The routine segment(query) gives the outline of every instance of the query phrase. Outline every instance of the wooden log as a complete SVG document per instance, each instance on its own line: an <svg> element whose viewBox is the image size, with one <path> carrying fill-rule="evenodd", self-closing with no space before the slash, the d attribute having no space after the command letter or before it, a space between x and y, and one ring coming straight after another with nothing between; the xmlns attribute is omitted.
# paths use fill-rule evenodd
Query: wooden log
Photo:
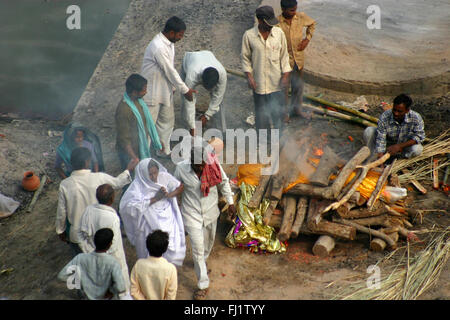
<svg viewBox="0 0 450 320"><path fill-rule="evenodd" d="M311 197L326 199L332 200L337 198L345 183L350 175L355 169L358 165L362 163L370 154L370 149L364 145L353 158L349 161L346 164L340 172L338 176L334 181L331 186L327 187L322 187L312 186L308 184L298 184L292 188L287 192L288 194L301 195Z"/></svg>
<svg viewBox="0 0 450 320"><path fill-rule="evenodd" d="M370 211L365 208L357 208L359 209L354 209L344 214L338 214L343 218L348 219L352 219L365 218L379 216L385 213L387 211L383 208L375 211Z"/></svg>
<svg viewBox="0 0 450 320"><path fill-rule="evenodd" d="M439 160L435 158L433 159L432 157L432 168L433 184L433 188L437 190L438 188L439 190L439 186L438 169L438 162Z"/></svg>
<svg viewBox="0 0 450 320"><path fill-rule="evenodd" d="M286 200L286 204L283 217L282 224L280 230L278 234L278 239L283 242L289 239L291 233L291 229L294 221L296 210L297 201L296 197L295 197L291 195L288 195L284 197Z"/></svg>
<svg viewBox="0 0 450 320"><path fill-rule="evenodd" d="M338 208L336 210L341 217L345 216L350 210L356 206L357 206L357 201L358 203L360 197L360 193L359 192L355 192L347 202L343 204Z"/></svg>
<svg viewBox="0 0 450 320"><path fill-rule="evenodd" d="M380 238L386 242L389 246L391 248L396 248L396 242L393 241L390 237L383 233L379 231L371 229L348 220L342 219L337 219L338 222L348 226L352 226L353 227L358 231Z"/></svg>
<svg viewBox="0 0 450 320"><path fill-rule="evenodd" d="M390 227L391 223L388 215L384 214L384 215L373 217L364 218L348 220L363 226L377 226ZM333 222L338 222L340 219L336 217L333 217Z"/></svg>
<svg viewBox="0 0 450 320"><path fill-rule="evenodd" d="M377 127L377 124L367 120L360 118L356 116L352 116L338 112L329 110L325 108L313 106L305 104L303 104L303 107L307 107L315 112L336 118L353 122L362 125L366 127Z"/></svg>
<svg viewBox="0 0 450 320"><path fill-rule="evenodd" d="M30 203L28 207L27 208L26 212L28 212L28 213L32 211L34 206L42 191L46 183L47 179L47 175L44 174L41 180L39 188L36 190Z"/></svg>
<svg viewBox="0 0 450 320"><path fill-rule="evenodd" d="M423 194L425 194L427 193L427 189L423 187L423 185L419 183L416 179L409 179L409 182L415 187ZM401 170L403 171L402 172L406 174L409 173L409 170L405 168Z"/></svg>
<svg viewBox="0 0 450 320"><path fill-rule="evenodd" d="M339 157L336 154L329 146L325 146L323 150L323 154L321 158L317 168L311 176L309 180L310 184L318 186L327 187L329 184L329 178L334 169L337 167Z"/></svg>
<svg viewBox="0 0 450 320"><path fill-rule="evenodd" d="M356 229L353 227L330 222L322 219L321 211L330 201L326 200L311 199L309 204L307 220L307 225L308 229L315 233L328 235L345 239L350 240L354 240L356 237Z"/></svg>
<svg viewBox="0 0 450 320"><path fill-rule="evenodd" d="M308 205L308 198L306 197L300 197L297 204L295 220L292 226L291 231L291 238L297 238L301 227L303 223L305 218Z"/></svg>
<svg viewBox="0 0 450 320"><path fill-rule="evenodd" d="M273 200L281 200L282 194L283 189L285 184L285 180L283 175L275 175L277 176L273 176L272 181L273 179L272 185L272 189L270 195L270 199Z"/></svg>
<svg viewBox="0 0 450 320"><path fill-rule="evenodd" d="M254 192L248 204L249 209L250 208L257 208L261 202L270 180L271 176L269 175L262 175L260 179L259 183Z"/></svg>
<svg viewBox="0 0 450 320"><path fill-rule="evenodd" d="M327 212L330 210L335 210L341 205L349 200L349 199L359 186L366 176L369 170L378 166L384 163L385 161L389 159L390 155L389 152L382 156L382 157L375 161L363 166L357 166L362 169L362 171L359 177L354 184L347 194L340 200L331 204L322 211L322 214Z"/></svg>
<svg viewBox="0 0 450 320"><path fill-rule="evenodd" d="M269 207L267 209L264 214L263 221L265 225L268 225L275 210L279 201L277 200L271 200L270 203Z"/></svg>
<svg viewBox="0 0 450 320"><path fill-rule="evenodd" d="M282 215L272 215L268 225L276 229L280 229L281 227L282 219Z"/></svg>
<svg viewBox="0 0 450 320"><path fill-rule="evenodd" d="M312 250L315 256L323 257L327 257L334 247L335 245L335 240L331 237L327 235L323 235L319 237L319 238L315 243Z"/></svg>
<svg viewBox="0 0 450 320"><path fill-rule="evenodd" d="M378 180L375 188L368 200L367 202L367 206L371 212L373 209L374 205L378 198L380 193L388 178L397 159L394 159L392 163L384 168L384 169L381 175Z"/></svg>
<svg viewBox="0 0 450 320"><path fill-rule="evenodd" d="M386 247L387 245L385 241L379 238L374 238L370 243L370 248L372 251L379 252L383 251Z"/></svg>

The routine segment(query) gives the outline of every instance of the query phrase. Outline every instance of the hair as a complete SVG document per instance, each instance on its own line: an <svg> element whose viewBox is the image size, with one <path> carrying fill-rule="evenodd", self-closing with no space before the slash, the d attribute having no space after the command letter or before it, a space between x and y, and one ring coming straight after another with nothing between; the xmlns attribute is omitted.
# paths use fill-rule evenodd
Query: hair
<svg viewBox="0 0 450 320"><path fill-rule="evenodd" d="M281 0L281 4L280 2L281 8L286 8L284 9L291 8L297 5L297 1L295 0Z"/></svg>
<svg viewBox="0 0 450 320"><path fill-rule="evenodd" d="M407 110L408 109L409 109L412 104L412 100L408 95L404 94L401 94L394 98L393 103L395 105L404 104Z"/></svg>
<svg viewBox="0 0 450 320"><path fill-rule="evenodd" d="M78 147L72 150L70 161L73 169L74 170L78 170L85 169L85 167L86 161L91 160L91 153L89 149L82 147Z"/></svg>
<svg viewBox="0 0 450 320"><path fill-rule="evenodd" d="M100 229L95 233L94 238L94 243L97 251L102 251L108 249L108 248L112 241L114 236L114 234L112 230L108 228L102 228L104 229Z"/></svg>
<svg viewBox="0 0 450 320"><path fill-rule="evenodd" d="M147 236L146 243L147 248L150 255L150 256L157 257L161 257L166 251L168 247L169 241L169 235L168 233L161 230L155 230L155 231L151 233Z"/></svg>
<svg viewBox="0 0 450 320"><path fill-rule="evenodd" d="M138 74L131 74L127 79L125 85L127 94L129 95L134 91L141 92L144 87L147 83L147 79L146 79L142 76Z"/></svg>
<svg viewBox="0 0 450 320"><path fill-rule="evenodd" d="M219 75L218 71L214 68L213 67L209 67L205 69L202 74L202 82L206 89L212 89L218 83L219 79Z"/></svg>
<svg viewBox="0 0 450 320"><path fill-rule="evenodd" d="M111 185L107 184L101 184L96 190L96 197L99 203L102 204L108 204L112 202L114 195L114 190Z"/></svg>
<svg viewBox="0 0 450 320"><path fill-rule="evenodd" d="M159 166L157 162L152 159L151 159L148 164L148 170L150 170L150 168L154 167L158 168L159 171Z"/></svg>
<svg viewBox="0 0 450 320"><path fill-rule="evenodd" d="M183 20L175 16L172 17L167 20L167 21L163 30L164 33L167 33L171 31L178 32L187 30L186 29L186 25Z"/></svg>

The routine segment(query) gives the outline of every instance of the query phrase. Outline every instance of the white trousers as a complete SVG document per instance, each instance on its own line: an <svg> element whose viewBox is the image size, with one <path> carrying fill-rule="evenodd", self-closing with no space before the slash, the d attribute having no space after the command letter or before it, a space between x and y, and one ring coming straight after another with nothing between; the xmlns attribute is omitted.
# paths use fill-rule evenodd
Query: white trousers
<svg viewBox="0 0 450 320"><path fill-rule="evenodd" d="M209 280L206 263L207 258L208 258L214 244L215 237L217 226L217 220L216 220L205 227L199 228L185 227L191 241L192 253L194 265L194 270L196 274L198 281L197 285L199 289L205 289L209 287Z"/></svg>
<svg viewBox="0 0 450 320"><path fill-rule="evenodd" d="M162 152L168 155L171 151L170 144L170 139L174 126L175 121L174 108L173 104L169 105L159 104L155 105L151 105L147 104L153 120L155 123L156 128L160 141L164 146Z"/></svg>

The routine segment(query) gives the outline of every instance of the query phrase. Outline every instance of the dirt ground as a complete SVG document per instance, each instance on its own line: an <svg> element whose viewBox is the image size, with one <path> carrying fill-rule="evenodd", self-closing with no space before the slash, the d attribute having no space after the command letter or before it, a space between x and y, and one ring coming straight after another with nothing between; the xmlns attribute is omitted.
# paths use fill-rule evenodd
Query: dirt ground
<svg viewBox="0 0 450 320"><path fill-rule="evenodd" d="M65 283L57 282L56 275L71 258L71 249L57 238L54 230L59 179L53 168L56 147L61 141L63 123L55 121L18 119L12 121L0 120L0 192L21 202L20 208L10 217L0 221L0 270L13 269L0 274L0 299L77 299L76 293L67 289ZM313 256L311 249L317 237L305 235L290 241L286 254L253 254L243 249L232 249L225 246L224 239L230 228L225 222L219 221L215 244L208 262L211 283L209 299L237 300L246 299L266 300L289 299L330 299L341 289L355 281L367 279L366 269L386 254L368 251L369 239L364 235L358 235L358 241L338 241L331 255L324 259ZM239 69L240 40L242 33L252 25L252 14L260 1L237 1L232 1L240 10L236 10L214 1L185 2L184 10L192 14L191 21L208 21L218 28L212 28L214 37L204 33L200 26L189 29L190 40L177 47L177 68L182 57L180 52L196 49L214 49L227 67ZM428 136L432 138L448 127L450 120L450 95L442 97L413 97L415 102L413 108L424 116ZM226 104L228 109L227 118L231 128L250 128L244 121L250 114L253 106L250 93L242 79L229 76ZM316 120L313 125L334 135L351 151L356 151L361 145L362 127L335 120ZM104 109L102 113L107 115L96 133L102 138L107 173L118 174L117 158L113 151L115 136L112 118ZM21 190L20 183L23 173L31 169L41 176L46 173L52 180L45 188L32 212L28 213L24 210L31 200L32 194ZM426 196L420 195L415 191L409 191L411 207L441 210L447 210L450 206L449 198L439 191L433 191L430 185L425 184L429 192ZM178 290L177 299L191 299L196 283L188 237L188 248L184 265L178 269ZM448 299L450 290L448 263L435 288L424 294L421 299ZM105 87L111 88L113 98L109 97L108 90L98 92L98 100L113 110L117 104L114 95L122 90L120 81L114 84L112 79L105 79ZM353 101L358 97L306 85L306 92L312 94L322 93L324 98L333 101ZM448 212L429 212L422 228L437 224L443 226L449 226ZM370 105L369 114L379 115L382 111L378 104L383 101L390 102L393 97L367 96ZM130 271L136 260L135 251L125 237L124 243ZM76 119L84 119L88 125L99 119L93 110ZM225 165L225 169L230 178L235 178L238 167ZM128 62L127 68L133 70L140 65L140 57ZM290 124L293 126L307 125L305 120L297 119ZM348 143L347 135L352 135L355 140L353 144ZM175 98L175 108L179 111L179 99ZM199 100L199 105L205 105L203 95ZM177 113L176 126L180 125L179 112ZM172 164L165 163L170 171L174 170ZM181 11L181 4L173 10ZM397 261L395 256L389 263ZM416 251L421 246L413 246ZM159 2L160 7L166 2Z"/></svg>

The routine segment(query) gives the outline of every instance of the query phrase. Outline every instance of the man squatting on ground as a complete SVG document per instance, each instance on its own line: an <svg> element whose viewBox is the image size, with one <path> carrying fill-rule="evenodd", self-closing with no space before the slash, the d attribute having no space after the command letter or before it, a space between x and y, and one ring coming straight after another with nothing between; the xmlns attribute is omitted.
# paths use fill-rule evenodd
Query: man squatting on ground
<svg viewBox="0 0 450 320"><path fill-rule="evenodd" d="M281 5L282 13L278 18L280 24L276 25L282 29L286 37L289 56L289 61L292 71L290 74L290 84L291 92L290 111L297 115L300 115L306 118L310 118L310 112L305 112L302 108L304 81L303 82L304 51L308 45L314 33L316 22L303 12L297 12L297 0L281 0ZM303 31L306 27L306 37L303 39Z"/></svg>
<svg viewBox="0 0 450 320"><path fill-rule="evenodd" d="M372 153L377 155L380 159L387 151L393 157L399 157L410 158L415 157L421 154L423 149L422 143L425 139L424 124L423 120L420 114L410 109L413 100L405 94L401 94L393 100L393 108L384 112L379 119L377 127L369 127L365 129L363 136L366 145L371 149Z"/></svg>
<svg viewBox="0 0 450 320"><path fill-rule="evenodd" d="M171 152L170 143L170 137L173 131L175 118L174 114L173 95L175 89L181 92L188 101L193 101L193 93L198 92L189 87L183 82L174 66L175 47L174 44L183 38L186 27L185 23L179 18L174 16L167 21L163 31L156 35L150 42L145 51L141 72L142 76L148 80L147 93L144 97L144 99L156 124L156 128L162 145L162 152L157 151L157 156L168 158Z"/></svg>
<svg viewBox="0 0 450 320"><path fill-rule="evenodd" d="M183 59L181 77L188 87L195 88L201 84L210 94L210 101L208 110L199 117L204 128L206 124L219 110L226 90L227 76L226 71L222 64L218 61L212 52L206 51L186 52ZM193 101L190 101L183 96L181 97L183 118L190 129L191 136L195 136L196 95L193 95Z"/></svg>
<svg viewBox="0 0 450 320"><path fill-rule="evenodd" d="M242 43L241 57L243 70L247 77L249 86L253 91L255 110L255 119L256 129L269 129L272 127L276 129L281 129L282 125L282 120L288 120L288 114L286 108L287 89L289 84L289 74L292 70L289 63L289 56L287 48L286 38L283 31L279 28L274 26L279 23L274 14L273 8L269 6L263 6L256 9L256 16L258 20L258 25L253 28L246 31L243 36Z"/></svg>

